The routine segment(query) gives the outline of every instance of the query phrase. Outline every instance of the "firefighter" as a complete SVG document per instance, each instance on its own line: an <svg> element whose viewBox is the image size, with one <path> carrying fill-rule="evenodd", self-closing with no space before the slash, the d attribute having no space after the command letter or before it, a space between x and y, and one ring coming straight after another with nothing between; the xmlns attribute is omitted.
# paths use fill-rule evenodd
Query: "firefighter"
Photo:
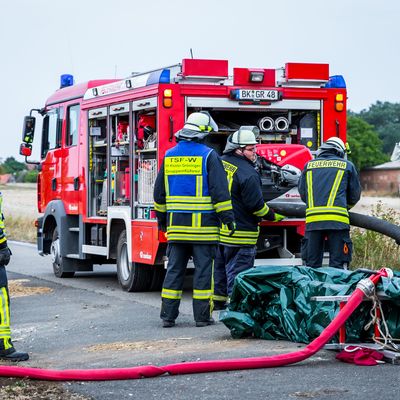
<svg viewBox="0 0 400 400"><path fill-rule="evenodd" d="M237 274L254 266L256 251L256 245L259 234L259 222L263 219L277 222L285 217L276 213L264 202L260 174L255 170L257 136L259 132L258 128L254 126L243 126L228 138L222 159L227 176L229 189L232 197L232 202L236 225L236 230L232 233L227 226L222 225L220 239L221 244L219 247L215 267L214 280L215 284L213 297L214 309L219 310L224 309L227 301L232 292L234 280Z"/></svg>
<svg viewBox="0 0 400 400"><path fill-rule="evenodd" d="M213 324L212 314L212 282L213 266L219 239L220 220L233 232L235 226L231 200L229 193L226 176L222 163L216 152L201 142L212 131L217 131L217 125L207 112L195 112L190 114L183 128L175 134L177 145L167 151L155 183L154 194L155 207L160 230L166 232L168 244L167 248L168 264L161 295L162 301L160 317L163 321L163 327L173 327L179 312L179 306L181 298L185 272L189 258L193 257L195 267L193 281L193 311L196 327L202 327Z"/></svg>
<svg viewBox="0 0 400 400"><path fill-rule="evenodd" d="M326 237L329 250L329 267L347 269L352 258L352 244L349 231L349 217L348 210L360 200L361 188L358 174L354 165L347 160L346 153L347 149L343 141L337 137L332 137L320 146L316 154L316 158L306 164L299 181L298 185L301 198L306 204L306 232L302 244L302 258L305 265L316 268L322 266L324 247Z"/></svg>
<svg viewBox="0 0 400 400"><path fill-rule="evenodd" d="M2 209L2 195L0 192L0 308L0 359L12 361L25 361L29 359L28 353L20 352L16 351L11 340L10 321L10 313L7 274L5 267L9 264L11 252L7 245L7 240L5 231L4 220Z"/></svg>

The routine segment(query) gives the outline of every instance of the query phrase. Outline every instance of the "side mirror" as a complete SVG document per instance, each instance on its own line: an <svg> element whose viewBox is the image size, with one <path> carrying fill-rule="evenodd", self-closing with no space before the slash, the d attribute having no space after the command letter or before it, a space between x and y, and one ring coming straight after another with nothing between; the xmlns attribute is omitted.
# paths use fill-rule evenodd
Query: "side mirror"
<svg viewBox="0 0 400 400"><path fill-rule="evenodd" d="M20 155L27 157L31 156L32 152L32 146L30 144L26 143L22 143L20 146L20 152L19 150Z"/></svg>
<svg viewBox="0 0 400 400"><path fill-rule="evenodd" d="M36 119L32 116L25 116L24 121L23 128L22 141L27 144L31 144L32 143L34 138L35 124ZM20 151L21 153L21 148Z"/></svg>

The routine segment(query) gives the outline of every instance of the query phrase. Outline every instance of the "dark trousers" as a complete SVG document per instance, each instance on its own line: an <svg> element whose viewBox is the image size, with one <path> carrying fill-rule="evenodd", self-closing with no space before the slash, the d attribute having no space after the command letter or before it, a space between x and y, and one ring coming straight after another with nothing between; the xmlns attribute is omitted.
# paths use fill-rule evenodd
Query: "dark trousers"
<svg viewBox="0 0 400 400"><path fill-rule="evenodd" d="M10 321L10 314L9 301L8 286L6 270L5 266L0 266L0 353L7 354L13 352L14 348L11 340Z"/></svg>
<svg viewBox="0 0 400 400"><path fill-rule="evenodd" d="M195 321L200 322L209 320L211 317L212 277L214 260L215 258L217 245L211 244L169 243L167 249L168 263L167 270L163 285L162 294L162 304L160 317L164 320L174 321L177 317L179 313L179 307L182 294L185 272L190 257L193 257L193 261L195 267L193 279L193 312Z"/></svg>
<svg viewBox="0 0 400 400"><path fill-rule="evenodd" d="M342 269L347 269L351 261L352 255L352 242L351 242L349 230L313 230L311 231L306 231L302 244L302 255L303 263L307 266L315 268L318 268L322 266L324 248L326 239L327 248L329 252L329 266Z"/></svg>
<svg viewBox="0 0 400 400"><path fill-rule="evenodd" d="M247 247L233 247L220 245L217 254L214 273L214 300L218 300L218 298L226 295L231 296L235 278L241 272L249 269L253 267L256 253L256 249L255 246Z"/></svg>

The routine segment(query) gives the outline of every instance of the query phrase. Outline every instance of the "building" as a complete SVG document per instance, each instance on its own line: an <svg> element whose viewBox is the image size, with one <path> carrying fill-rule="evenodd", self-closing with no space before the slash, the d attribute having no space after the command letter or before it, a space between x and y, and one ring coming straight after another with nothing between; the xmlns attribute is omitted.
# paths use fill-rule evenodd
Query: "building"
<svg viewBox="0 0 400 400"><path fill-rule="evenodd" d="M366 168L361 171L360 177L363 190L368 191L373 191L384 194L400 195L400 143L397 143L394 149L391 157L391 161L372 167Z"/></svg>

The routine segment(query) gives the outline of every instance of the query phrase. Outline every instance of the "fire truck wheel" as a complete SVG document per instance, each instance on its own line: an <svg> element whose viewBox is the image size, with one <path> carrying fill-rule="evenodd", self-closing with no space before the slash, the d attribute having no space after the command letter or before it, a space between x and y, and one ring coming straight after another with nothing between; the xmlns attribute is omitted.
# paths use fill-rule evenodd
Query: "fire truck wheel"
<svg viewBox="0 0 400 400"><path fill-rule="evenodd" d="M120 233L117 245L117 273L119 282L123 290L130 292L146 291L149 290L151 279L151 266L133 262L129 262L128 253L128 247L126 235L126 231L125 230Z"/></svg>
<svg viewBox="0 0 400 400"><path fill-rule="evenodd" d="M149 291L159 291L162 289L162 285L164 280L166 271L162 265L160 266L155 266L152 270L152 278Z"/></svg>
<svg viewBox="0 0 400 400"><path fill-rule="evenodd" d="M70 278L74 276L75 272L74 270L75 266L75 260L60 255L60 249L59 236L57 228L55 228L53 234L50 250L53 266L54 276L61 278Z"/></svg>

